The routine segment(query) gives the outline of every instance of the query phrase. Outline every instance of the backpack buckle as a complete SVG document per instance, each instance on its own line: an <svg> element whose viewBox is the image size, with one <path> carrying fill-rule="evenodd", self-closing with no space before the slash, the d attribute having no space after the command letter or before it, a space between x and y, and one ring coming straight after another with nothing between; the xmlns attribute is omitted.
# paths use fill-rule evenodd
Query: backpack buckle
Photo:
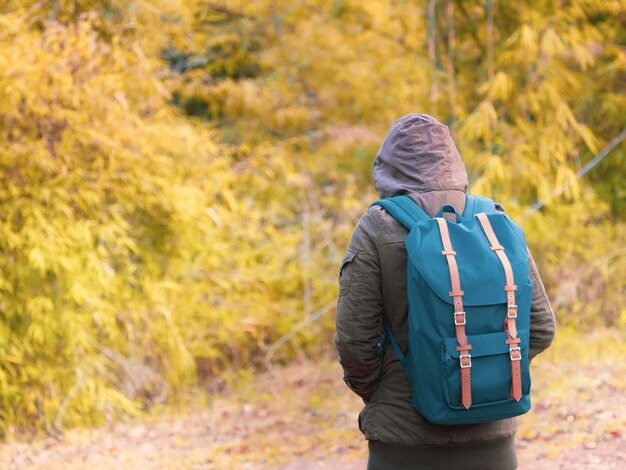
<svg viewBox="0 0 626 470"><path fill-rule="evenodd" d="M512 319L518 318L517 317L517 305L515 304L511 305L508 305L507 310L507 318Z"/></svg>
<svg viewBox="0 0 626 470"><path fill-rule="evenodd" d="M465 355L462 354L459 356L460 366L463 369L467 368L471 368L471 357L470 353ZM466 360L466 362L464 365L464 360Z"/></svg>
<svg viewBox="0 0 626 470"><path fill-rule="evenodd" d="M520 347L513 347L512 349L511 347L509 351L510 355L510 360L513 361L521 361L522 356L521 355L521 351Z"/></svg>
<svg viewBox="0 0 626 470"><path fill-rule="evenodd" d="M466 325L466 314L463 310L459 312L454 312L454 324L457 326ZM457 318L460 317L460 320Z"/></svg>

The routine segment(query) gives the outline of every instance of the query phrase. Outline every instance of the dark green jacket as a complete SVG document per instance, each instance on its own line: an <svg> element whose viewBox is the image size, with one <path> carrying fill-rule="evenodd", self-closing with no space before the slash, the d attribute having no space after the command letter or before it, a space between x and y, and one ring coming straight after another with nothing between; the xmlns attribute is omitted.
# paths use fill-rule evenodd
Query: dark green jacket
<svg viewBox="0 0 626 470"><path fill-rule="evenodd" d="M406 291L406 269L407 257L404 243L408 231L380 207L369 208L358 222L340 269L340 290L338 299L335 340L346 384L366 402L359 418L359 426L367 439L394 443L417 444L437 444L492 439L513 435L517 426L513 418L478 425L446 426L430 424L412 407L408 380L392 348L388 347L378 355L382 319L386 317L403 351L407 349L408 303ZM387 136L375 160L374 181L381 198L407 193L432 217L443 204L452 204L461 214L464 208L467 177L464 165L446 127L427 115L408 115L396 122ZM533 296L531 312L530 355L534 357L549 346L555 334L555 318L532 256L530 262Z"/></svg>

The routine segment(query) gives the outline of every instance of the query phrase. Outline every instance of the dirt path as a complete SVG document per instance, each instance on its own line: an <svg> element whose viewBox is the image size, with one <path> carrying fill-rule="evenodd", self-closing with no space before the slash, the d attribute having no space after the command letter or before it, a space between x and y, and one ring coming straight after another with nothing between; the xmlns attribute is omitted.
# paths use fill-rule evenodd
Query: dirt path
<svg viewBox="0 0 626 470"><path fill-rule="evenodd" d="M14 442L0 446L0 469L131 469L212 469L353 470L365 468L366 445L355 426L360 403L343 385L339 368L333 361L301 363L261 375L231 396L219 396L194 411L170 411L152 419L93 430L76 430L66 433L61 439L39 438L31 442ZM588 360L556 365L548 359L533 364L533 411L520 419L518 435L518 456L521 469L609 470L626 468L626 364ZM597 345L597 357L605 357L602 344ZM622 345L617 357L625 357Z"/></svg>

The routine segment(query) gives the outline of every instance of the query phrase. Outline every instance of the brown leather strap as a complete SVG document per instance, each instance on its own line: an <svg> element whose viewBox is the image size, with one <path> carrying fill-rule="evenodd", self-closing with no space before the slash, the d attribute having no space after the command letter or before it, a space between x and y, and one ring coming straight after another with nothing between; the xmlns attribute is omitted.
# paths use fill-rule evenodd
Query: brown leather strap
<svg viewBox="0 0 626 470"><path fill-rule="evenodd" d="M443 248L442 255L446 257L450 274L452 290L449 294L453 299L454 307L454 314L455 332L458 345L459 357L461 372L461 403L467 410L471 405L471 356L468 351L473 347L468 343L465 329L466 319L462 299L464 293L461 289L460 277L456 260L456 254L452 247L451 241L446 221L442 218L435 218L439 226Z"/></svg>
<svg viewBox="0 0 626 470"><path fill-rule="evenodd" d="M505 289L507 298L507 313L504 324L504 328L507 333L507 338L506 342L509 346L512 379L511 384L510 396L518 402L522 396L521 375L521 351L519 346L520 340L517 336L516 322L517 314L517 307L515 297L515 292L518 288L515 284L513 271L509 260L504 249L499 243L487 215L482 212L476 215L491 245L491 249L498 257L504 269L506 281Z"/></svg>

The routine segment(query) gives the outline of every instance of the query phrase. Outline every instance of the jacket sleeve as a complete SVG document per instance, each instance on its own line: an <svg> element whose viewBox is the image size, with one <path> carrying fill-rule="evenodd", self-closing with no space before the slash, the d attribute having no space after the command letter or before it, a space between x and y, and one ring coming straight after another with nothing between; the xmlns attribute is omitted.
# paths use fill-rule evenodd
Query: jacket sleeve
<svg viewBox="0 0 626 470"><path fill-rule="evenodd" d="M375 241L377 230L376 218L373 211L368 211L361 219L354 230L349 248L341 264L339 278L339 295L337 306L335 343L339 356L339 361L343 368L345 381L349 388L362 398L367 401L377 388L382 362L380 351L382 312L383 308L380 265Z"/></svg>
<svg viewBox="0 0 626 470"><path fill-rule="evenodd" d="M542 282L535 262L529 250L528 251L531 279L533 284L532 293L532 300L530 316L530 334L529 355L531 359L542 352L550 346L555 335L556 326L555 315L548 298L546 291Z"/></svg>

